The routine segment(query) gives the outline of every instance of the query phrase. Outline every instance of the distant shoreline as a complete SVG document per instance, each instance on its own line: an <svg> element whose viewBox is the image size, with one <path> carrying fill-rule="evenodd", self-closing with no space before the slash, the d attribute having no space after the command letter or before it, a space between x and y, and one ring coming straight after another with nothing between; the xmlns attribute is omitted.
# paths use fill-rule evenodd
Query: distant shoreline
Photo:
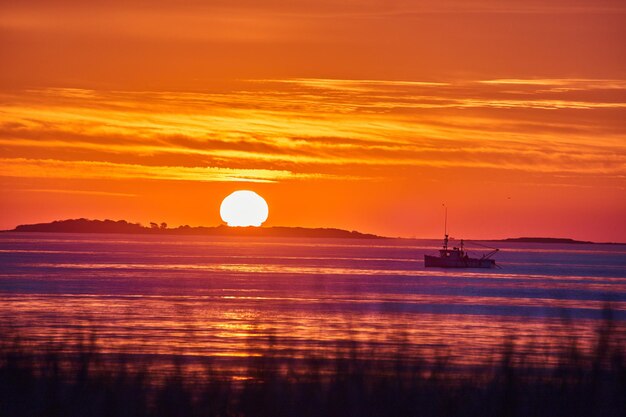
<svg viewBox="0 0 626 417"><path fill-rule="evenodd" d="M493 242L518 243L532 243L555 244L593 244L616 245L626 245L626 243L614 242L598 242L577 240L569 238L561 238L539 237L521 237L517 238L495 239L484 240L482 241Z"/></svg>
<svg viewBox="0 0 626 417"><path fill-rule="evenodd" d="M150 227L121 220L93 220L81 218L77 219L59 220L46 223L19 225L12 230L4 230L0 232L37 233L99 233L147 235L180 235L203 236L269 237L318 238L383 239L414 239L416 238L388 237L334 228L316 228L276 226L268 227L231 227L224 225L210 227L204 226L191 226L185 225L170 229L165 223L160 224L152 223ZM567 238L537 237L519 237L515 238L495 239L476 239L485 242L523 243L558 244L587 244L626 245L626 243L616 242L598 242L578 240Z"/></svg>
<svg viewBox="0 0 626 417"><path fill-rule="evenodd" d="M231 227L224 225L211 227L201 226L194 227L186 225L170 229L165 223L157 224L152 222L150 227L144 226L138 223L131 223L124 220L115 221L108 220L69 219L44 223L21 225L12 230L6 230L2 232L36 233L101 233L144 235L178 235L211 236L262 237L338 238L367 239L389 239L389 238L376 235L334 228L313 228L272 226L274 227Z"/></svg>

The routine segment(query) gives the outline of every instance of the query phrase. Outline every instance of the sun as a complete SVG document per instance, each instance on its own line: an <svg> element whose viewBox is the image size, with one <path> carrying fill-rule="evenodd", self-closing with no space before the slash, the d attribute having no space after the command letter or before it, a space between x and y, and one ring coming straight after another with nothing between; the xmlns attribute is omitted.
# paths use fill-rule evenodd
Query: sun
<svg viewBox="0 0 626 417"><path fill-rule="evenodd" d="M258 194L252 191L246 190L240 190L232 193L223 200L220 207L220 215L222 219L229 226L238 226L242 227L253 226L258 227L267 220L269 211L267 202Z"/></svg>

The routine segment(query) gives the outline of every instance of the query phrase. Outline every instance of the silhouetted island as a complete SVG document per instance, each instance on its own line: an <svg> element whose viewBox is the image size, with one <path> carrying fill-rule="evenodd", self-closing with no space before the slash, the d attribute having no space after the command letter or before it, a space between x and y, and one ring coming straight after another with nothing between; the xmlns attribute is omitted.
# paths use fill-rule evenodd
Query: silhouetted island
<svg viewBox="0 0 626 417"><path fill-rule="evenodd" d="M569 238L561 238L539 237L520 237L518 238L513 238L499 239L489 240L487 241L496 242L519 243L533 243L556 244L592 244L615 245L626 245L626 243L620 242L598 242L577 240Z"/></svg>
<svg viewBox="0 0 626 417"><path fill-rule="evenodd" d="M538 237L520 237L518 238L510 238L498 240L502 242L535 243L543 243L566 244L591 244L596 243L591 241L584 241L576 240L569 238L560 238Z"/></svg>
<svg viewBox="0 0 626 417"><path fill-rule="evenodd" d="M346 238L369 239L385 239L380 236L333 228L277 227L231 227L224 225L213 227L198 226L194 227L186 225L173 228L169 228L166 223L151 223L149 227L144 226L139 223L133 223L122 220L117 221L109 220L92 220L81 218L55 221L47 223L20 225L10 232L74 233L106 233L129 234L188 235L231 236L266 237L293 237L316 238Z"/></svg>

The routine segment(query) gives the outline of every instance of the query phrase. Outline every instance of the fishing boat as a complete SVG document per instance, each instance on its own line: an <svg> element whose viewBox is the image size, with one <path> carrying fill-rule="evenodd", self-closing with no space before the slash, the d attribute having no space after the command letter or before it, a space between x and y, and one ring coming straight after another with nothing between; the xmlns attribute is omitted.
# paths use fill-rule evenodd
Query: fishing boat
<svg viewBox="0 0 626 417"><path fill-rule="evenodd" d="M476 244L492 250L484 254L479 258L473 258L468 255L464 248L464 241L460 240L460 247L455 247L449 248L449 237L447 231L447 207L444 231L444 240L442 249L439 250L439 256L424 255L424 261L425 267L454 268L494 268L498 266L492 256L500 250L496 248L492 248L482 245Z"/></svg>

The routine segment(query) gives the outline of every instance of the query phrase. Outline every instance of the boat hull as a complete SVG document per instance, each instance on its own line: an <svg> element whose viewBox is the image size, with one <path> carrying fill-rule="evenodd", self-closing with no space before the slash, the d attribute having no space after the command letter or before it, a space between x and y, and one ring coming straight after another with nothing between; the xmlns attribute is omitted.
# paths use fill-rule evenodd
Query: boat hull
<svg viewBox="0 0 626 417"><path fill-rule="evenodd" d="M436 256L424 255L424 261L425 267L454 268L492 268L496 267L495 260L491 259L462 258L454 259L444 258Z"/></svg>

